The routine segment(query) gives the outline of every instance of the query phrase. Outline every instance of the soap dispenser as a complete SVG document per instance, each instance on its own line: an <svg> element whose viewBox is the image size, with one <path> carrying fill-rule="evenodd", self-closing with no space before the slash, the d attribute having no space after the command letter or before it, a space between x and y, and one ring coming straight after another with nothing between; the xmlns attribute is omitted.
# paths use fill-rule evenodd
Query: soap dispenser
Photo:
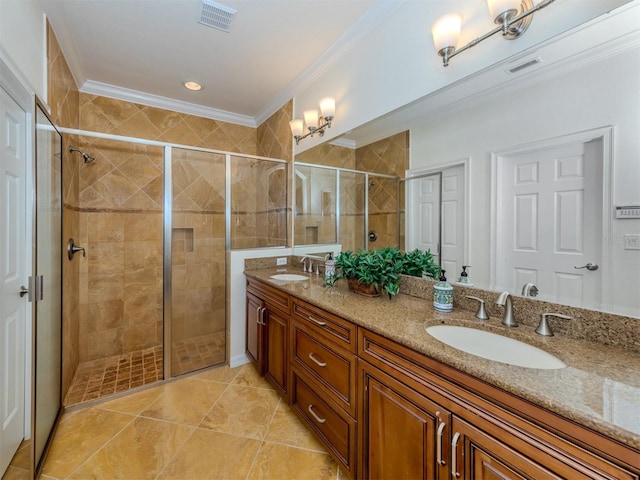
<svg viewBox="0 0 640 480"><path fill-rule="evenodd" d="M470 266L466 266L462 265L462 271L458 280L456 283L459 285L471 287L474 285L471 281L466 270L468 268L470 268Z"/></svg>
<svg viewBox="0 0 640 480"><path fill-rule="evenodd" d="M325 258L325 277L328 278L334 276L335 276L335 262L333 258L333 255L330 251Z"/></svg>
<svg viewBox="0 0 640 480"><path fill-rule="evenodd" d="M453 309L453 288L450 283L447 282L445 275L445 270L441 270L439 281L434 286L433 299L434 297L434 306L435 310L443 312L451 312Z"/></svg>

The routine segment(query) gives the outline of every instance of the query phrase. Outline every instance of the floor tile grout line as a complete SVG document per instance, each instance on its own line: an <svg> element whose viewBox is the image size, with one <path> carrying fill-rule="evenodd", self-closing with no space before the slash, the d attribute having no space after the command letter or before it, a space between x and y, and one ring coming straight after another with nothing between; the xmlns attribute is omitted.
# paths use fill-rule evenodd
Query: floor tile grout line
<svg viewBox="0 0 640 480"><path fill-rule="evenodd" d="M197 428L192 426L191 427L191 431L185 440L181 443L179 447L177 447L173 455L167 461L160 470L158 474L153 479L156 480L160 477L171 463L187 442L193 435ZM140 417L143 418L145 417Z"/></svg>
<svg viewBox="0 0 640 480"><path fill-rule="evenodd" d="M64 479L68 479L74 475L83 466L92 459L102 450L116 438L130 425L136 420L137 416L133 415L128 415L132 417L130 421L128 422L117 432L99 448L75 469Z"/></svg>

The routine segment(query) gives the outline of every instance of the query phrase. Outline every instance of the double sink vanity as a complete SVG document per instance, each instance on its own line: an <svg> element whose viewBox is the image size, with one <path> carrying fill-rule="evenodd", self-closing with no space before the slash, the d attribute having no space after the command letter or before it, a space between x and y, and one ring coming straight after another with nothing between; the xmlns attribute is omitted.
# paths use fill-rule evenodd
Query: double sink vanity
<svg viewBox="0 0 640 480"><path fill-rule="evenodd" d="M247 279L247 354L263 376L275 387L351 478L404 479L497 478L640 479L640 353L561 335L548 337L537 335L528 324L507 330L494 316L485 322L476 318L473 310L456 309L451 313L435 312L426 295L367 298L349 292L344 281L331 288L323 287L321 276L289 270L279 271L275 267L244 271Z"/></svg>

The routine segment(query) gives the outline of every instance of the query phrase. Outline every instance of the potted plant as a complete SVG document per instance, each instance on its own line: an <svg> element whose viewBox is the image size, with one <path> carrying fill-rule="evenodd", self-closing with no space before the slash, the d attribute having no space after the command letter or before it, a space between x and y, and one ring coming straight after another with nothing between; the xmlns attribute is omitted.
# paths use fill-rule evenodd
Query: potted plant
<svg viewBox="0 0 640 480"><path fill-rule="evenodd" d="M337 275L327 278L325 284L331 286L339 279L346 278L349 283L349 288L357 293L368 296L379 296L382 292L386 292L390 298L399 292L400 274L405 274L417 276L427 275L435 278L440 268L434 262L430 252L421 252L417 250L404 254L399 249L392 247L386 247L378 250L367 251L361 250L356 253L349 251L342 252L337 256L335 264L339 271Z"/></svg>

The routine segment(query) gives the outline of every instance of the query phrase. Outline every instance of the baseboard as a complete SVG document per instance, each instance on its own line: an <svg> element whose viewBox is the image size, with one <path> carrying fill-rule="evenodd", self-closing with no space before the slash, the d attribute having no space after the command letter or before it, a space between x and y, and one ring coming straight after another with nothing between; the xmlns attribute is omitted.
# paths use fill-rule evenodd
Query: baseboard
<svg viewBox="0 0 640 480"><path fill-rule="evenodd" d="M247 354L242 354L232 357L230 360L230 367L232 368L246 364L250 362L250 361L246 355Z"/></svg>

